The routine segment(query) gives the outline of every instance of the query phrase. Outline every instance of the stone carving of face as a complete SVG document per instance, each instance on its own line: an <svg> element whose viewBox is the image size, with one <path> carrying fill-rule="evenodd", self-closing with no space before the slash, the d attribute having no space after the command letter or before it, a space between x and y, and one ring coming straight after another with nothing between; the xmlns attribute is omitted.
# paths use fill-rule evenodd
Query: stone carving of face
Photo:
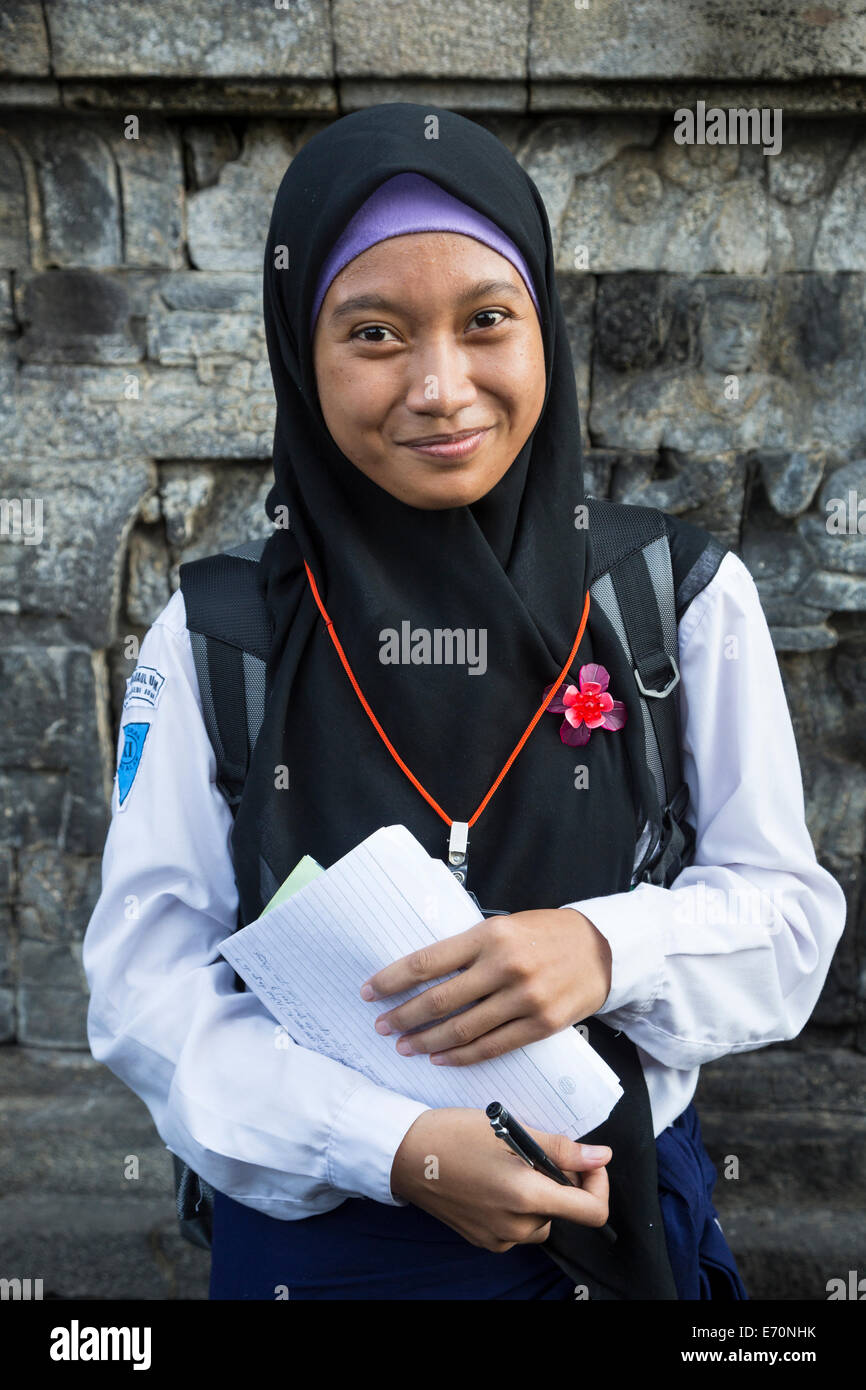
<svg viewBox="0 0 866 1390"><path fill-rule="evenodd" d="M701 323L700 338L702 358L705 368L722 373L744 373L750 369L761 338L765 314L763 304L732 298L721 297L707 301Z"/></svg>

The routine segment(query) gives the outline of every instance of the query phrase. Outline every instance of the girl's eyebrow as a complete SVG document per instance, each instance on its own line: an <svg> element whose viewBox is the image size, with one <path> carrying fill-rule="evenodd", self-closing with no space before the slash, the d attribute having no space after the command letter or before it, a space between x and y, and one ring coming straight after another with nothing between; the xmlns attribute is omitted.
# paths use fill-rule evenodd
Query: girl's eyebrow
<svg viewBox="0 0 866 1390"><path fill-rule="evenodd" d="M362 309L400 310L400 306L381 294L369 293L351 297L331 312L330 318L334 320ZM519 288L513 281L502 279L491 279L477 282L465 290L457 302L461 303L487 295L504 293L519 294Z"/></svg>

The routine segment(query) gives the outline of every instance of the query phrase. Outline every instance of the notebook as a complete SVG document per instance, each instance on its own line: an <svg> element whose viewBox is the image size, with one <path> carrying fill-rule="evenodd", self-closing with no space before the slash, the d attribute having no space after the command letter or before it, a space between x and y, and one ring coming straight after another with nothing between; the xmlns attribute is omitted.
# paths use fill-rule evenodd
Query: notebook
<svg viewBox="0 0 866 1390"><path fill-rule="evenodd" d="M434 984L430 980L385 1000L366 1002L359 996L360 985L375 972L412 951L468 929L479 921L478 908L442 860L431 857L405 826L393 825L379 828L326 870L305 855L258 919L221 942L218 949L296 1043L342 1062L380 1085L434 1107L483 1107L498 1099L524 1125L577 1139L604 1121L623 1092L616 1074L573 1026L497 1058L460 1067L433 1065L426 1054L404 1057L394 1050L398 1034L383 1038L374 1029L375 1017Z"/></svg>

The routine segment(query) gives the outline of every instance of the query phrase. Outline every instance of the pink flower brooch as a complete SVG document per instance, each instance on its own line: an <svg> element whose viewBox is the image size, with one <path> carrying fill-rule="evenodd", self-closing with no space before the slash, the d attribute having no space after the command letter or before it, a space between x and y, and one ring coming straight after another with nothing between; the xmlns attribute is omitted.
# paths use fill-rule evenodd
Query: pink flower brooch
<svg viewBox="0 0 866 1390"><path fill-rule="evenodd" d="M561 698L558 693L547 707L549 713L565 714L560 729L560 737L563 743L570 746L583 746L589 742L591 730L598 728L613 731L621 730L628 718L624 702L615 699L608 693L609 673L602 665L592 663L581 666L578 677L579 687L572 684L565 686ZM544 699L553 688L552 684L544 689Z"/></svg>

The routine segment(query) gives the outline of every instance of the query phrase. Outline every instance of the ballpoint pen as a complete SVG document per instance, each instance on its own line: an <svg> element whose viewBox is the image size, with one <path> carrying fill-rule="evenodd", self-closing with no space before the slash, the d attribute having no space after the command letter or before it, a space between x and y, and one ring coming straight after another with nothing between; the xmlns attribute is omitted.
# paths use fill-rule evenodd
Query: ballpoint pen
<svg viewBox="0 0 866 1390"><path fill-rule="evenodd" d="M563 1185L574 1186L563 1172L548 1156L540 1146L510 1114L500 1102L493 1101L486 1108L486 1112L495 1133L506 1142L515 1154L526 1162L533 1168ZM599 1229L599 1233L612 1245L618 1239L611 1225L607 1224Z"/></svg>

